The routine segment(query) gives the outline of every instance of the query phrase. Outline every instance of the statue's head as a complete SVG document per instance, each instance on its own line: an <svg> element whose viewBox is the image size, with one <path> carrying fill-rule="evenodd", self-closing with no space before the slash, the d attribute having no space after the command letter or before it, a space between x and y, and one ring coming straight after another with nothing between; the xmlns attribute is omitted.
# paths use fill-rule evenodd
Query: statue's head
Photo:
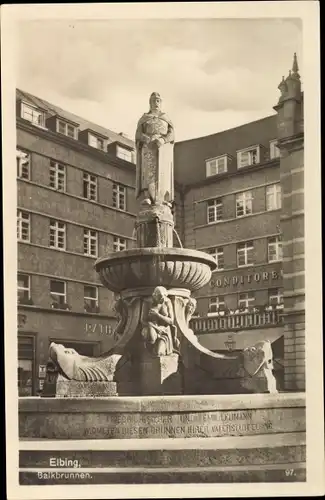
<svg viewBox="0 0 325 500"><path fill-rule="evenodd" d="M152 295L155 302L158 303L164 302L164 300L168 297L168 293L165 287L159 286L157 286L154 290Z"/></svg>
<svg viewBox="0 0 325 500"><path fill-rule="evenodd" d="M160 94L156 92L153 92L150 97L149 101L150 105L150 110L156 111L161 109L161 104L162 100Z"/></svg>
<svg viewBox="0 0 325 500"><path fill-rule="evenodd" d="M189 301L187 302L186 307L186 311L188 315L192 316L195 311L197 303L196 299L195 299L191 297Z"/></svg>

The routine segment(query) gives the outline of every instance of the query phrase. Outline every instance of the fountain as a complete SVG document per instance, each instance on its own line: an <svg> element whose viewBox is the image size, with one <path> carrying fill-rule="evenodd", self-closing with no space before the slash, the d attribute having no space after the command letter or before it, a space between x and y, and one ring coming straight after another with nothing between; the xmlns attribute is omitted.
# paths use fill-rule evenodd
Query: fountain
<svg viewBox="0 0 325 500"><path fill-rule="evenodd" d="M272 370L272 351L269 343L261 343L239 355L231 356L214 353L201 346L188 324L197 304L191 294L208 283L216 266L214 258L204 252L174 247L175 227L171 208L174 194L173 161L174 130L170 118L161 111L161 98L156 92L150 96L150 111L142 116L138 123L136 134L137 157L136 168L136 195L141 201L141 207L135 224L136 248L113 253L102 257L96 262L96 269L104 286L119 296L115 307L119 322L114 334L115 347L97 358L80 356L73 350L60 345L51 344L49 372L53 380L53 368L57 373L55 390L49 388L49 380L45 383L44 394L67 396L124 395L209 394L276 391L276 385Z"/></svg>
<svg viewBox="0 0 325 500"><path fill-rule="evenodd" d="M150 96L150 111L140 118L136 134L137 159L136 166L136 196L142 201L135 225L137 247L103 256L96 263L96 269L104 286L115 293L118 298L115 306L118 322L114 335L115 345L111 350L96 358L81 356L74 350L52 343L42 398L24 398L20 405L20 436L26 437L70 439L127 438L193 438L231 436L238 440L238 436L268 436L269 444L280 433L304 433L304 401L295 395L278 394L272 368L272 350L269 342L261 342L237 355L229 356L212 352L201 345L188 324L196 308L196 300L190 295L208 283L216 266L214 258L203 252L174 246L175 231L172 210L174 185L173 174L173 154L174 132L172 123L167 115L160 110L161 98L156 92ZM283 444L273 444L274 458L282 450ZM237 442L230 446L242 446Z"/></svg>

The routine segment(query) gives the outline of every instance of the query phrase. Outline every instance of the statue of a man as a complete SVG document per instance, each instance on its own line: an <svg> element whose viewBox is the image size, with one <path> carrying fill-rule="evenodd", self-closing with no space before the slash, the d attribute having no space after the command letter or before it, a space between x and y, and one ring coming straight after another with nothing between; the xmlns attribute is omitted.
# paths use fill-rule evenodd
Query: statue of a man
<svg viewBox="0 0 325 500"><path fill-rule="evenodd" d="M137 151L136 166L136 198L143 198L142 203L148 205L163 203L169 205L173 200L174 191L173 158L174 130L172 122L166 114L161 111L161 98L159 94L155 92L150 95L150 109L148 113L143 114L138 123L136 133L136 147Z"/></svg>

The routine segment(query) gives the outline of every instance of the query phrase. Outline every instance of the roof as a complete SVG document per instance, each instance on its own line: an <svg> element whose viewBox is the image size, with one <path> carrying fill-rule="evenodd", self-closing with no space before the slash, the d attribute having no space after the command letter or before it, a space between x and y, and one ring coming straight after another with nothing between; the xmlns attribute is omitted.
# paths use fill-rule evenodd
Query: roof
<svg viewBox="0 0 325 500"><path fill-rule="evenodd" d="M206 177L206 171L205 160L213 158L227 154L233 156L236 160L237 151L243 149L260 144L269 149L269 141L277 138L277 115L273 114L264 118L230 129L215 134L179 142L175 143L175 180L181 184L188 185L204 180Z"/></svg>
<svg viewBox="0 0 325 500"><path fill-rule="evenodd" d="M268 148L271 140L277 138L277 115L273 114L264 118L230 129L206 136L178 142L175 143L174 155L175 171L174 171L176 183L183 186L197 183L206 179L206 171L205 160L228 154L236 158L236 151L260 144ZM122 133L118 133L100 126L62 109L46 101L27 92L17 89L17 99L21 99L45 111L48 117L58 115L67 120L80 124L80 131L86 130L90 130L108 138L108 143L117 143L128 148L134 149L136 144Z"/></svg>
<svg viewBox="0 0 325 500"><path fill-rule="evenodd" d="M45 111L47 115L46 118L57 115L71 122L75 122L80 125L80 130L91 129L95 133L108 138L109 142L115 142L117 141L130 148L134 148L136 144L132 140L122 135L111 130L98 125L83 118L64 110L63 109L27 92L20 89L16 89L16 96L17 100L23 100Z"/></svg>

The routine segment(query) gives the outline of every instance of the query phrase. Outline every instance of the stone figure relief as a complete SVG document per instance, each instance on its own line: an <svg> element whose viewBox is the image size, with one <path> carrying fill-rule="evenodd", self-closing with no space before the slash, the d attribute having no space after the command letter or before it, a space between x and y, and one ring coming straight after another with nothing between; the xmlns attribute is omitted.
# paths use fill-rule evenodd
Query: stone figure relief
<svg viewBox="0 0 325 500"><path fill-rule="evenodd" d="M72 348L67 348L61 344L57 344L52 342L49 349L49 356L51 361L57 366L67 379L73 380L93 382L112 381L114 377L115 368L122 355L113 353L111 356L93 358L79 354Z"/></svg>
<svg viewBox="0 0 325 500"><path fill-rule="evenodd" d="M158 285L153 292L148 311L143 320L141 334L144 340L146 348L154 356L160 356L169 355L176 351L177 352L180 344L177 335L177 329L174 323L174 314L173 307L166 288Z"/></svg>
<svg viewBox="0 0 325 500"><path fill-rule="evenodd" d="M257 343L253 346L245 348L243 352L244 356L244 369L249 373L252 378L259 377L265 377L267 389L268 393L277 393L276 380L273 371L274 366L273 361L273 353L271 343L270 341L262 341Z"/></svg>
<svg viewBox="0 0 325 500"><path fill-rule="evenodd" d="M123 334L127 318L127 313L126 306L122 298L120 296L116 301L114 305L113 310L115 312L117 319L118 322L116 327L115 328L114 332L113 337L115 341L118 341Z"/></svg>
<svg viewBox="0 0 325 500"><path fill-rule="evenodd" d="M138 122L135 139L137 153L136 166L136 198L142 198L142 204L146 205L159 204L166 204L170 206L173 201L174 192L173 177L173 156L174 130L173 124L167 114L161 111L161 104L162 100L159 93L153 92L150 97L150 108L149 112L143 114Z"/></svg>
<svg viewBox="0 0 325 500"><path fill-rule="evenodd" d="M185 307L185 319L188 326L189 326L189 323L196 309L197 303L196 299L195 299L192 297L190 297Z"/></svg>

